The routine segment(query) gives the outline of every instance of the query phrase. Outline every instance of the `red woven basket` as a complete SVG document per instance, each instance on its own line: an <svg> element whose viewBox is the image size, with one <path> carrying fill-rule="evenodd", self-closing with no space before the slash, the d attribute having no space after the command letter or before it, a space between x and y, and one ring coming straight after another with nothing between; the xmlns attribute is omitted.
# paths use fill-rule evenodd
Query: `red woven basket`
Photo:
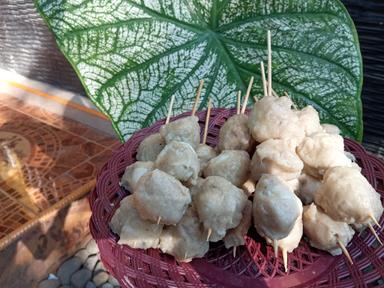
<svg viewBox="0 0 384 288"><path fill-rule="evenodd" d="M373 287L384 286L384 249L369 231L364 231L360 235L356 234L347 248L355 263L351 266L343 255L335 257L311 247L303 240L295 251L289 254L288 265L289 272L285 274L281 256L276 259L271 248L251 228L246 238L246 245L238 248L238 255L234 258L231 250L226 249L221 241L217 243L211 243L209 251L204 258L196 259L189 263L177 263L173 257L162 253L157 249L140 250L117 244L118 237L110 230L108 224L121 199L130 193L119 186L119 181L127 165L135 162L136 151L141 141L150 134L157 132L164 121L160 121L150 127L140 130L116 151L99 173L96 187L89 196L92 213L90 224L91 233L98 245L102 262L123 287ZM358 163L362 168L362 172L377 191L384 197L384 164L377 158L366 153L362 146L353 141L345 139L346 149L355 155ZM212 146L216 145L220 127L235 111L226 109L212 109L207 143ZM203 128L206 111L197 113ZM384 228L376 228L379 237L384 241ZM172 120L190 115L186 113L173 118ZM378 222L384 227L384 216Z"/></svg>

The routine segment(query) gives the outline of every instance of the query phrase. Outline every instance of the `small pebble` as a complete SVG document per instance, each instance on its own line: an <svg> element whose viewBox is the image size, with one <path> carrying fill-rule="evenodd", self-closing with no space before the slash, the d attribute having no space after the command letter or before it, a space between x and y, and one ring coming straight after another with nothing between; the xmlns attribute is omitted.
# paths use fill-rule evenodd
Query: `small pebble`
<svg viewBox="0 0 384 288"><path fill-rule="evenodd" d="M115 287L111 284L109 283L105 283L101 286L99 287L104 288L113 288Z"/></svg>
<svg viewBox="0 0 384 288"><path fill-rule="evenodd" d="M72 285L76 288L83 288L90 279L91 279L92 275L91 271L88 270L83 268L72 275L71 280L71 285Z"/></svg>
<svg viewBox="0 0 384 288"><path fill-rule="evenodd" d="M48 279L41 281L38 286L38 288L58 288L61 284L59 280L55 279Z"/></svg>
<svg viewBox="0 0 384 288"><path fill-rule="evenodd" d="M89 281L89 283L88 281L85 287L86 288L96 288L97 287L93 282Z"/></svg>
<svg viewBox="0 0 384 288"><path fill-rule="evenodd" d="M98 261L96 265L94 270L94 274L95 274L100 271L106 271L106 269L102 262L100 261Z"/></svg>
<svg viewBox="0 0 384 288"><path fill-rule="evenodd" d="M81 250L78 250L74 256L79 258L82 262L83 263L85 263L89 256L88 250L84 249L79 249Z"/></svg>
<svg viewBox="0 0 384 288"><path fill-rule="evenodd" d="M108 282L114 286L118 286L120 285L116 278L114 278L110 273L109 277Z"/></svg>
<svg viewBox="0 0 384 288"><path fill-rule="evenodd" d="M88 258L84 264L84 267L88 269L89 271L93 271L96 265L99 260L99 259L98 255L93 255Z"/></svg>
<svg viewBox="0 0 384 288"><path fill-rule="evenodd" d="M87 252L88 250L89 255L94 255L100 252L99 251L99 250L97 245L94 239L92 239L87 243L86 248Z"/></svg>
<svg viewBox="0 0 384 288"><path fill-rule="evenodd" d="M93 276L92 280L96 286L99 286L107 282L109 278L109 277L108 273L102 271L100 272L99 272L95 275Z"/></svg>
<svg viewBox="0 0 384 288"><path fill-rule="evenodd" d="M48 279L57 279L59 278L55 275L51 273L48 275Z"/></svg>
<svg viewBox="0 0 384 288"><path fill-rule="evenodd" d="M70 280L72 275L81 267L82 263L80 259L76 257L73 257L66 261L60 266L58 270L57 275L60 280L62 284L66 285L70 284Z"/></svg>

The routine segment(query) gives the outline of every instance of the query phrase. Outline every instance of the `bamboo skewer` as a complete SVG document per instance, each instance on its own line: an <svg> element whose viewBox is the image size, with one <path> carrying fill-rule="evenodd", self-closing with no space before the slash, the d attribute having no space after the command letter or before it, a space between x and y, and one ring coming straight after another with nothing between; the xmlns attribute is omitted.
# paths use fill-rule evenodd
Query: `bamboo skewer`
<svg viewBox="0 0 384 288"><path fill-rule="evenodd" d="M161 216L159 216L157 220L157 225L159 225L161 220Z"/></svg>
<svg viewBox="0 0 384 288"><path fill-rule="evenodd" d="M209 99L208 104L208 105L205 121L205 125L204 129L203 140L202 144L206 144L206 143L208 132L209 121L211 112L211 99Z"/></svg>
<svg viewBox="0 0 384 288"><path fill-rule="evenodd" d="M378 221L376 219L371 213L369 216L369 218L380 228L382 228Z"/></svg>
<svg viewBox="0 0 384 288"><path fill-rule="evenodd" d="M239 90L237 94L237 113L235 114L240 114L241 104L241 90Z"/></svg>
<svg viewBox="0 0 384 288"><path fill-rule="evenodd" d="M268 90L266 78L265 74L265 70L264 63L262 62L260 62L261 70L261 75L263 88L264 96L268 96Z"/></svg>
<svg viewBox="0 0 384 288"><path fill-rule="evenodd" d="M207 237L207 241L209 241L209 239L212 233L212 229L210 227L208 230Z"/></svg>
<svg viewBox="0 0 384 288"><path fill-rule="evenodd" d="M383 247L384 244L383 243L377 234L372 225L373 224L368 223L368 227L373 235L374 235L377 240Z"/></svg>
<svg viewBox="0 0 384 288"><path fill-rule="evenodd" d="M268 31L267 36L267 40L268 58L268 96L272 96L272 59L271 42L271 33L269 29Z"/></svg>
<svg viewBox="0 0 384 288"><path fill-rule="evenodd" d="M254 77L252 76L249 82L245 97L244 98L242 107L241 112L241 114L244 114L247 106L247 104L249 97L252 86L253 85Z"/></svg>
<svg viewBox="0 0 384 288"><path fill-rule="evenodd" d="M236 248L238 247L234 246L233 249L233 258L236 258Z"/></svg>
<svg viewBox="0 0 384 288"><path fill-rule="evenodd" d="M288 271L287 265L288 259L288 254L286 249L283 249L282 251L282 255L283 259L284 267L286 274Z"/></svg>
<svg viewBox="0 0 384 288"><path fill-rule="evenodd" d="M344 245L338 238L337 236L337 241L340 248L342 249L343 253L346 257L351 265L353 265L353 261L348 251Z"/></svg>
<svg viewBox="0 0 384 288"><path fill-rule="evenodd" d="M175 100L175 96L173 95L172 95L168 110L167 118L166 119L165 124L168 124L169 123L173 108L174 100Z"/></svg>
<svg viewBox="0 0 384 288"><path fill-rule="evenodd" d="M196 112L198 103L199 103L201 93L204 82L204 80L200 80L198 88L196 92L196 95L194 104L192 110L191 115L194 116Z"/></svg>
<svg viewBox="0 0 384 288"><path fill-rule="evenodd" d="M273 239L273 245L274 253L275 257L278 257L278 241L275 239Z"/></svg>

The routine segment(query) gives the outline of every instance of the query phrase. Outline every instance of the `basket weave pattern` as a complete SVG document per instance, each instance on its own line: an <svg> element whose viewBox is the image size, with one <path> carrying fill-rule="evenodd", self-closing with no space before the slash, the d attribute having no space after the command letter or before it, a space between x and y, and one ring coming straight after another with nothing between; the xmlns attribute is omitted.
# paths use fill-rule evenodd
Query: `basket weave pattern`
<svg viewBox="0 0 384 288"><path fill-rule="evenodd" d="M136 151L141 141L150 134L158 132L163 120L150 127L140 130L118 149L100 171L96 187L89 196L92 213L90 224L91 232L99 247L102 261L107 268L124 287L264 287L341 287L373 287L380 284L384 276L384 249L367 230L360 234L356 233L348 248L355 265L350 265L343 255L335 257L310 247L303 239L298 248L288 255L288 264L289 274L284 272L281 255L276 259L273 254L273 249L251 228L246 238L246 246L238 247L236 258L232 254L232 249L226 249L222 242L211 243L209 251L203 259L195 259L189 263L177 263L172 257L162 253L157 249L140 250L117 244L118 237L110 230L108 224L120 202L130 192L119 186L120 179L127 165L135 162ZM355 155L364 175L377 191L384 197L384 164L375 157L366 153L362 146L353 141L345 139L346 149ZM212 109L207 144L212 146L216 145L220 127L236 110L220 109ZM384 228L374 227L380 238L384 241ZM197 113L203 128L206 111ZM186 113L174 118L170 121L190 115ZM384 227L384 216L378 221Z"/></svg>

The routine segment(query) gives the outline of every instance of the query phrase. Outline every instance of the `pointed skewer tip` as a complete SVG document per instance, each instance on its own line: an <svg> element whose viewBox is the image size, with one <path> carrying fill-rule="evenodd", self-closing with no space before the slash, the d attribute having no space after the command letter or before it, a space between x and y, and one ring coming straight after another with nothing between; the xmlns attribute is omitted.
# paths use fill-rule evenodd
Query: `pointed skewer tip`
<svg viewBox="0 0 384 288"><path fill-rule="evenodd" d="M207 237L207 241L209 241L209 239L212 233L212 229L210 227L208 230Z"/></svg>
<svg viewBox="0 0 384 288"><path fill-rule="evenodd" d="M342 242L337 238L337 241L340 248L342 249L343 253L346 257L351 265L353 265L353 261L348 251Z"/></svg>
<svg viewBox="0 0 384 288"><path fill-rule="evenodd" d="M376 239L380 244L382 246L384 245L383 243L374 229L371 223L368 223L368 227L373 235L374 235Z"/></svg>

